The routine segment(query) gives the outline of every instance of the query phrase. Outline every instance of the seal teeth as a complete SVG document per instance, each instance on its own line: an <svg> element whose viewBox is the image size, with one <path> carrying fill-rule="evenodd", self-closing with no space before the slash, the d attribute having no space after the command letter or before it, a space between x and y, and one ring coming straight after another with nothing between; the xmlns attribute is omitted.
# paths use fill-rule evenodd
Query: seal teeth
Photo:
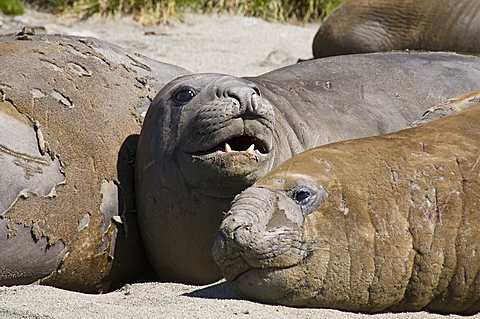
<svg viewBox="0 0 480 319"><path fill-rule="evenodd" d="M229 143L228 142L224 142L223 152L226 153L243 152L251 154L255 154L255 144L251 144L247 149L243 151L237 150L233 150ZM234 146L235 148L235 145Z"/></svg>
<svg viewBox="0 0 480 319"><path fill-rule="evenodd" d="M226 141L225 144L225 152L227 153L232 152L232 150L230 146Z"/></svg>

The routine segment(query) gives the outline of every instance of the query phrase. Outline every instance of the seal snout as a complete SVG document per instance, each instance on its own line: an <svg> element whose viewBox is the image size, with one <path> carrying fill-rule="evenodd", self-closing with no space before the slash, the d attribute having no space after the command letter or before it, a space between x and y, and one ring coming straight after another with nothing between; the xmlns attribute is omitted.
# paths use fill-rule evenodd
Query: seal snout
<svg viewBox="0 0 480 319"><path fill-rule="evenodd" d="M210 91L205 89L199 101L204 98L203 102L196 108L195 121L196 130L202 141L202 147L195 147L191 154L198 155L241 155L249 155L253 159L266 159L265 155L269 155L272 149L273 141L273 131L275 120L274 109L268 101L263 99L259 88L252 82L224 76L217 80L209 87ZM207 95L213 91L216 96Z"/></svg>
<svg viewBox="0 0 480 319"><path fill-rule="evenodd" d="M222 223L213 250L215 260L228 280L234 280L247 271L253 269L282 268L296 264L306 257L311 248L305 241L301 225L296 225L276 215L285 215L284 211L278 211L278 194L266 188L251 187L236 197L231 208Z"/></svg>
<svg viewBox="0 0 480 319"><path fill-rule="evenodd" d="M232 245L236 245L240 251L245 251L250 246L255 237L260 237L266 226L270 218L270 209L272 206L271 196L263 189L252 188L245 191L236 197L232 208L227 214L221 225L221 232L232 241Z"/></svg>
<svg viewBox="0 0 480 319"><path fill-rule="evenodd" d="M261 115L263 105L261 99L261 95L260 91L257 86L252 85L252 86L242 83L229 84L231 85L220 86L217 90L217 96L228 98L230 98L238 102L239 108L239 115Z"/></svg>
<svg viewBox="0 0 480 319"><path fill-rule="evenodd" d="M252 237L251 228L252 227L251 223L248 219L229 216L225 219L214 243L213 250L212 250L215 262L223 268L223 274L227 280L234 280L243 273L251 268L247 262L242 256L242 253L245 252Z"/></svg>
<svg viewBox="0 0 480 319"><path fill-rule="evenodd" d="M244 218L239 219L234 217L228 217L222 225L222 230L225 235L229 238L233 240L239 247L248 245L250 234L251 236L252 225L251 221L247 220Z"/></svg>

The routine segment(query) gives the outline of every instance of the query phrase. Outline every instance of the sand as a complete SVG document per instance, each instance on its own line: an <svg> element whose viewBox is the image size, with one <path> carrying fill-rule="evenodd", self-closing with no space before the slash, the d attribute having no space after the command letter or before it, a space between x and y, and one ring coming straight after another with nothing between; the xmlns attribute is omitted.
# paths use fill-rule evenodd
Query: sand
<svg viewBox="0 0 480 319"><path fill-rule="evenodd" d="M257 75L295 62L299 59L311 59L311 44L318 25L301 26L266 22L259 19L225 15L219 16L188 15L186 23L143 27L126 17L111 19L96 17L82 21L71 19L59 19L50 15L29 10L24 17L8 18L0 15L0 33L18 32L24 24L37 27L37 33L58 33L96 37L134 50L149 57L181 66L194 72L216 72L242 76ZM312 318L354 319L379 318L389 319L408 318L480 318L480 314L470 317L437 315L424 312L410 313L367 315L324 309L302 309L268 305L242 300L235 295L228 283L221 282L202 287L168 283L148 283L128 285L117 291L108 294L90 295L39 285L0 287L0 318L72 319L95 318L105 319L144 318Z"/></svg>
<svg viewBox="0 0 480 319"><path fill-rule="evenodd" d="M302 26L266 22L260 19L226 15L217 16L187 15L185 23L173 23L169 25L158 25L143 27L128 17L106 18L95 16L86 20L56 18L48 14L31 11L27 11L27 15L11 19L0 16L0 33L19 31L23 24L41 27L36 29L36 33L57 33L84 36L92 36L133 50L154 59L181 66L193 72L215 72L241 76L256 75L296 62L299 58L306 59L312 57L311 44L318 26L313 24Z"/></svg>
<svg viewBox="0 0 480 319"><path fill-rule="evenodd" d="M469 318L460 316L446 316L431 314L425 312L393 314L389 313L370 315L351 313L328 309L303 309L266 305L238 299L225 282L203 287L166 283L152 283L128 285L118 291L101 295L89 295L43 286L29 286L5 288L0 288L0 318L73 319L110 318L114 319L133 318L210 318L269 319L295 318L338 319L364 319L368 318L376 319L423 318L429 319L438 318Z"/></svg>

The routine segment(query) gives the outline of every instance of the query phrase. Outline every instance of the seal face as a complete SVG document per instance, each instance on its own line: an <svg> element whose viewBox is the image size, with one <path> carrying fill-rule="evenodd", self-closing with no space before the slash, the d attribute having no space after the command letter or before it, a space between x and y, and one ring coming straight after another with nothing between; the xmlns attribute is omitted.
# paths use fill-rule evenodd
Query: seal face
<svg viewBox="0 0 480 319"><path fill-rule="evenodd" d="M165 156L177 162L181 173L189 186L208 196L230 198L262 176L272 167L272 159L274 155L273 143L274 111L269 102L263 98L259 89L253 82L228 76L205 74L181 77L162 89L152 106L158 114L151 116L167 122L163 124L174 139L160 146ZM175 145L174 149L169 147Z"/></svg>
<svg viewBox="0 0 480 319"><path fill-rule="evenodd" d="M316 239L317 232L311 227L310 214L319 214L315 211L329 196L327 190L320 184L305 173L277 174L266 183L258 183L237 195L223 221L213 247L213 254L215 259L226 279L232 282L239 293L244 296L269 303L284 303L290 305L303 305L299 300L284 301L290 299L292 286L288 281L288 273L295 269L302 268L304 264L308 264L313 252L317 254L324 249L325 244ZM299 287L304 280L300 276L296 276ZM259 181L261 182L273 174L269 173Z"/></svg>
<svg viewBox="0 0 480 319"><path fill-rule="evenodd" d="M342 142L313 149L297 155L283 163L236 197L222 223L213 248L213 255L225 276L242 296L258 301L294 306L331 308L366 312L427 310L442 313L474 314L480 310L479 296L477 288L480 283L480 258L471 252L479 248L480 231L478 227L479 183L478 151L480 144L480 103L470 102L470 108L421 126L384 136ZM450 100L453 109L462 98L471 100L478 92ZM435 108L449 109L446 103Z"/></svg>
<svg viewBox="0 0 480 319"><path fill-rule="evenodd" d="M269 269L281 269L297 265L309 256L310 252L316 248L317 244L304 228L305 218L310 214L327 198L328 194L324 188L315 184L308 176L297 176L298 179L289 179L292 183L283 190L272 191L266 188L258 187L251 187L235 197L230 209L223 220L220 232L215 243L213 251L228 251L228 253L217 254L217 261L222 267L223 274L227 280L234 281L249 271ZM244 250L240 247L250 247ZM276 207L275 212L271 207ZM221 258L226 256L230 258Z"/></svg>

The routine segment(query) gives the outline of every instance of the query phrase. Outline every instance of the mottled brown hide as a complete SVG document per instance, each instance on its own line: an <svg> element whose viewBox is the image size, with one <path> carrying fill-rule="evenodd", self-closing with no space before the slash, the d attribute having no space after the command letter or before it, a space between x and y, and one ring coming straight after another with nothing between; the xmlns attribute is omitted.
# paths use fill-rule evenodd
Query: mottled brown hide
<svg viewBox="0 0 480 319"><path fill-rule="evenodd" d="M328 145L302 153L283 163L237 197L222 224L213 252L227 279L232 281L239 293L253 300L295 306L335 308L345 310L366 312L427 310L442 313L474 314L480 310L480 212L480 104L453 115L423 125L388 135L347 141ZM277 233L287 234L281 243L270 239ZM290 205L281 204L280 197L288 197ZM303 217L304 221L300 224L291 222ZM282 217L284 222L271 224ZM257 202L269 203L261 206Z"/></svg>
<svg viewBox="0 0 480 319"><path fill-rule="evenodd" d="M17 37L0 36L0 248L0 285L24 284L36 281L63 288L88 292L107 291L129 280L137 280L150 269L144 255L137 229L134 211L133 176L134 155L123 155L126 139L139 133L144 113L157 90L171 79L188 72L180 68L152 60L96 39L75 37L22 35ZM117 173L117 166L132 171Z"/></svg>
<svg viewBox="0 0 480 319"><path fill-rule="evenodd" d="M315 58L337 55L410 49L434 51L450 51L466 53L480 53L480 0L427 0L423 1L401 0L345 0L343 4L326 19L315 36L313 43L313 54Z"/></svg>

